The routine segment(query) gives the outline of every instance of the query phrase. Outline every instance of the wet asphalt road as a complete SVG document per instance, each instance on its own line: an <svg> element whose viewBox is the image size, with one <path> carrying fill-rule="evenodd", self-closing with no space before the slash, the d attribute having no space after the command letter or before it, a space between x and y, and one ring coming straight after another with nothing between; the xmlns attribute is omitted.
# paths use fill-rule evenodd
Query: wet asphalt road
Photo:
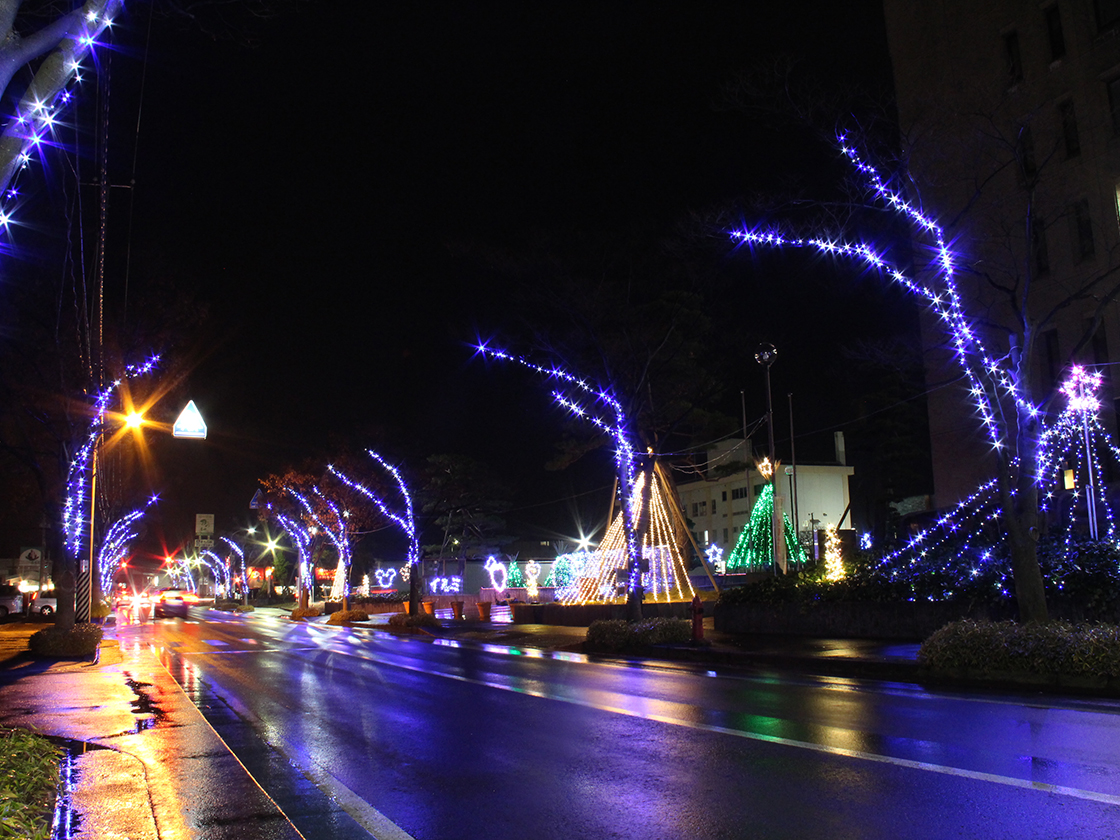
<svg viewBox="0 0 1120 840"><path fill-rule="evenodd" d="M121 644L152 644L177 681L308 838L359 838L365 825L375 836L501 840L595 838L1111 838L1120 836L1120 704L1108 701L929 692L915 685L707 670L702 667L592 662L575 655L439 644L366 630L299 625L275 618L222 616L206 611L202 620L167 620L117 628ZM304 776L329 789L349 814L307 806L313 821L301 823L298 811L320 792Z"/></svg>

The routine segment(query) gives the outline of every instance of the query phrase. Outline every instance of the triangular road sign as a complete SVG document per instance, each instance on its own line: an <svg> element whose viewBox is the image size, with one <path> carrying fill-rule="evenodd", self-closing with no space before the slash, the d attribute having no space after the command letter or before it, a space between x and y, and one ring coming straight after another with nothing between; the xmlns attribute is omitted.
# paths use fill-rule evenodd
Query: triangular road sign
<svg viewBox="0 0 1120 840"><path fill-rule="evenodd" d="M173 425L173 436L177 438L202 439L207 438L207 427L193 400L190 400Z"/></svg>

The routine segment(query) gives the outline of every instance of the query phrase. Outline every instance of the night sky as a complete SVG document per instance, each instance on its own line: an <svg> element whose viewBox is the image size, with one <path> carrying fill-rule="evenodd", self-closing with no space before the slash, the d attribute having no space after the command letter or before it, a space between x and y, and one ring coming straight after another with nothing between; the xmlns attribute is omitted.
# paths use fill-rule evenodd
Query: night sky
<svg viewBox="0 0 1120 840"><path fill-rule="evenodd" d="M165 498L157 528L168 542L193 529L193 513L215 513L219 530L247 523L257 477L308 457L326 460L341 448L370 445L397 459L461 451L489 460L517 487L519 506L510 519L537 535L575 532L568 506L547 503L580 493L586 518L605 504L612 470L605 454L560 475L542 470L561 432L560 414L528 379L472 360L471 340L514 335L511 324L548 316L524 310L518 290L481 255L528 253L585 239L658 242L690 219L798 178L811 193L836 178L828 153L802 134L778 132L740 110L720 109L721 90L741 72L782 53L794 56L823 79L888 87L891 72L879 2L847 3L377 3L285 6L273 20L234 21L241 38L212 40L197 28L157 17L148 32L148 5L131 3L112 58L110 178L135 187L111 192L108 306L139 336L153 296L185 296L201 317L165 351L181 385L160 409L169 421L185 397L195 399L211 428L206 444L153 439L154 481ZM752 419L765 409L761 370L750 360L760 333L780 347L774 374L779 439L789 438L785 393L795 394L805 460L831 458L832 431L851 418L835 416L822 362L851 332L874 334L899 313L898 295L820 266L821 279L798 287L798 272L775 272L713 239L710 258L742 285L709 303L728 330L743 329L741 374L715 407L737 417L743 389Z"/></svg>

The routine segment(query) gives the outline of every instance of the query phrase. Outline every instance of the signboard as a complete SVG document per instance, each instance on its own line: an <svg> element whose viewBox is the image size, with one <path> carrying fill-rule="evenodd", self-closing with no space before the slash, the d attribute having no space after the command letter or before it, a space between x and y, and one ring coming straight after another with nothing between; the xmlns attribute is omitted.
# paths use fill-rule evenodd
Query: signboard
<svg viewBox="0 0 1120 840"><path fill-rule="evenodd" d="M214 545L214 539L195 537L194 544L195 548L199 550L207 550L212 549Z"/></svg>
<svg viewBox="0 0 1120 840"><path fill-rule="evenodd" d="M207 435L207 428L200 413L193 400L190 400L173 425L173 434L174 438L205 439Z"/></svg>
<svg viewBox="0 0 1120 840"><path fill-rule="evenodd" d="M196 535L200 536L212 536L214 533L214 514L198 514L196 517Z"/></svg>
<svg viewBox="0 0 1120 840"><path fill-rule="evenodd" d="M250 509L259 510L263 503L263 493L261 489L257 489L249 504Z"/></svg>

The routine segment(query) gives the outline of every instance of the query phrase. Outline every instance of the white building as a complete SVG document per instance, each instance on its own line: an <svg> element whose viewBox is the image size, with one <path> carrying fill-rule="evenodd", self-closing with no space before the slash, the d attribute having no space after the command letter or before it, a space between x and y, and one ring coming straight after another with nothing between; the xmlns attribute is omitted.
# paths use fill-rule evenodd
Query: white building
<svg viewBox="0 0 1120 840"><path fill-rule="evenodd" d="M692 524L694 538L702 549L713 544L723 549L725 556L733 549L741 531L749 521L751 511L766 482L754 467L718 478L714 477L714 470L709 469L710 478L678 484L677 489L685 515ZM815 531L830 525L852 528L850 516L841 524L840 520L849 510L849 493L848 480L855 470L841 463L830 465L781 465L779 488L783 507L791 521L797 521L803 544L810 545ZM728 453L742 446L742 440L731 440L708 452L708 465L715 465L727 460ZM842 442L838 438L838 462L843 460Z"/></svg>

